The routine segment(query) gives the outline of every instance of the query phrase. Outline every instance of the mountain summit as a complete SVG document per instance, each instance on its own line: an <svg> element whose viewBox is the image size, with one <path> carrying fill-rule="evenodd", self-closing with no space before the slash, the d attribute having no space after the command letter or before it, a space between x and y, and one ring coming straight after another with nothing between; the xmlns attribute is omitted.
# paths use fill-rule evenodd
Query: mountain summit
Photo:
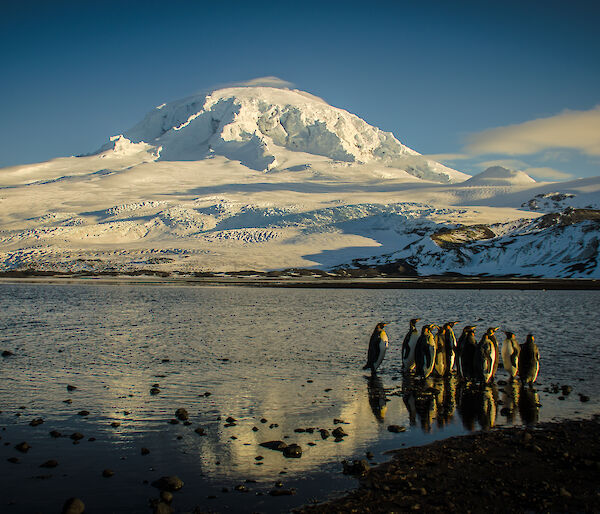
<svg viewBox="0 0 600 514"><path fill-rule="evenodd" d="M163 161L196 161L220 155L258 171L278 171L286 168L292 151L297 163L300 152L306 154L305 165L310 166L311 156L323 156L334 162L377 165L391 172L398 171L398 176L410 176L430 181L447 183L465 181L469 176L426 158L401 143L393 135L370 125L360 118L344 110L331 106L323 100L308 93L283 87L245 86L219 89L158 106L139 123L122 135L112 137L111 142L101 148L101 152L113 150L121 154L126 153L127 145L133 145L131 151L152 150L153 158Z"/></svg>

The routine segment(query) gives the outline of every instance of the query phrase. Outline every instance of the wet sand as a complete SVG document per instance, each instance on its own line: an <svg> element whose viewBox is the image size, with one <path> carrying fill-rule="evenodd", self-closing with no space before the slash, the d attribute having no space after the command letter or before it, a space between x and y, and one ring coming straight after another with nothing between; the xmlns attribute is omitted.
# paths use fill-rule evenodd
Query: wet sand
<svg viewBox="0 0 600 514"><path fill-rule="evenodd" d="M598 512L600 473L600 415L591 420L576 420L505 429L500 429L447 439L421 447L415 447L394 451L392 460L364 472L360 479L360 488L344 497L322 504L304 507L297 512L312 513L365 512L402 512L413 511L438 512ZM357 464L355 471L359 474L363 465Z"/></svg>

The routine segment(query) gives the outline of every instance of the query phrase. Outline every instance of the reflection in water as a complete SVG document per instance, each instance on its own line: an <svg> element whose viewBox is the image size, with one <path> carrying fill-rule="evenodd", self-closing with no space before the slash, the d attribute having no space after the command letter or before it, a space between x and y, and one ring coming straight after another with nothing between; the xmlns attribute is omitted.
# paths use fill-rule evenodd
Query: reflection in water
<svg viewBox="0 0 600 514"><path fill-rule="evenodd" d="M367 380L368 400L372 411L375 417L378 421L383 422L387 409L387 399L381 378L376 375L371 375Z"/></svg>
<svg viewBox="0 0 600 514"><path fill-rule="evenodd" d="M537 423L539 418L539 411L540 407L539 396L536 390L532 387L522 385L521 388L520 400L518 404L519 408L519 413L524 424L529 425Z"/></svg>
<svg viewBox="0 0 600 514"><path fill-rule="evenodd" d="M454 422L454 412L458 411L463 427L470 432L478 429L487 430L496 427L498 407L502 406L501 413L510 424L515 423L517 411L523 424L533 424L538 421L540 404L538 395L535 389L523 386L517 381L512 381L502 387L502 398L500 402L498 386L494 383L484 385L459 380L455 375L443 378L430 378L422 380L411 374L405 374L403 378L403 400L408 412L411 426L419 425L426 432L430 432L434 421L438 428L442 428Z"/></svg>

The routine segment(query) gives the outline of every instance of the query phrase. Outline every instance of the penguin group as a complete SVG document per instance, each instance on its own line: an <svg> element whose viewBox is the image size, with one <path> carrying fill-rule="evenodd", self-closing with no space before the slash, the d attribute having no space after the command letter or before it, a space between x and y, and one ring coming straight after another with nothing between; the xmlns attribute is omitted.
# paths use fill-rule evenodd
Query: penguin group
<svg viewBox="0 0 600 514"><path fill-rule="evenodd" d="M496 337L499 327L489 327L478 341L475 334L476 326L466 325L457 341L454 328L458 321L451 321L442 325L426 324L418 332L417 325L419 318L412 318L409 323L409 329L402 343L402 363L405 372L414 372L416 376L424 379L430 376L439 377L449 376L456 373L460 379L486 384L493 382L501 361L512 380L518 375L523 384L532 384L536 381L539 371L539 351L534 341L534 335L528 334L525 344L519 344L514 333L509 331L503 332L506 336L501 348ZM374 373L381 362L388 345L388 339L383 329L384 324L379 323L374 331L370 341L368 363L365 369L370 367Z"/></svg>

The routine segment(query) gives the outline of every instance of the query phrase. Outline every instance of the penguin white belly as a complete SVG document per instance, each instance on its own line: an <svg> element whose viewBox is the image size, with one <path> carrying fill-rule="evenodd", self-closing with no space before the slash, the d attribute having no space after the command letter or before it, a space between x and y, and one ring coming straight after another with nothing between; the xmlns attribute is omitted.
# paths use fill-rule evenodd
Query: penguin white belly
<svg viewBox="0 0 600 514"><path fill-rule="evenodd" d="M512 361L514 349L510 341L506 340L503 344L502 351L502 359L504 367L512 378L516 376L518 369L518 356L515 360L514 366Z"/></svg>
<svg viewBox="0 0 600 514"><path fill-rule="evenodd" d="M451 346L451 350L448 357L448 366L447 373L451 373L454 368L455 361L456 355L456 346L457 346L455 337L454 333L450 330Z"/></svg>
<svg viewBox="0 0 600 514"><path fill-rule="evenodd" d="M382 331L380 336L379 343L379 353L373 365L373 368L376 369L380 366L385 356L386 351L389 343L387 335Z"/></svg>

